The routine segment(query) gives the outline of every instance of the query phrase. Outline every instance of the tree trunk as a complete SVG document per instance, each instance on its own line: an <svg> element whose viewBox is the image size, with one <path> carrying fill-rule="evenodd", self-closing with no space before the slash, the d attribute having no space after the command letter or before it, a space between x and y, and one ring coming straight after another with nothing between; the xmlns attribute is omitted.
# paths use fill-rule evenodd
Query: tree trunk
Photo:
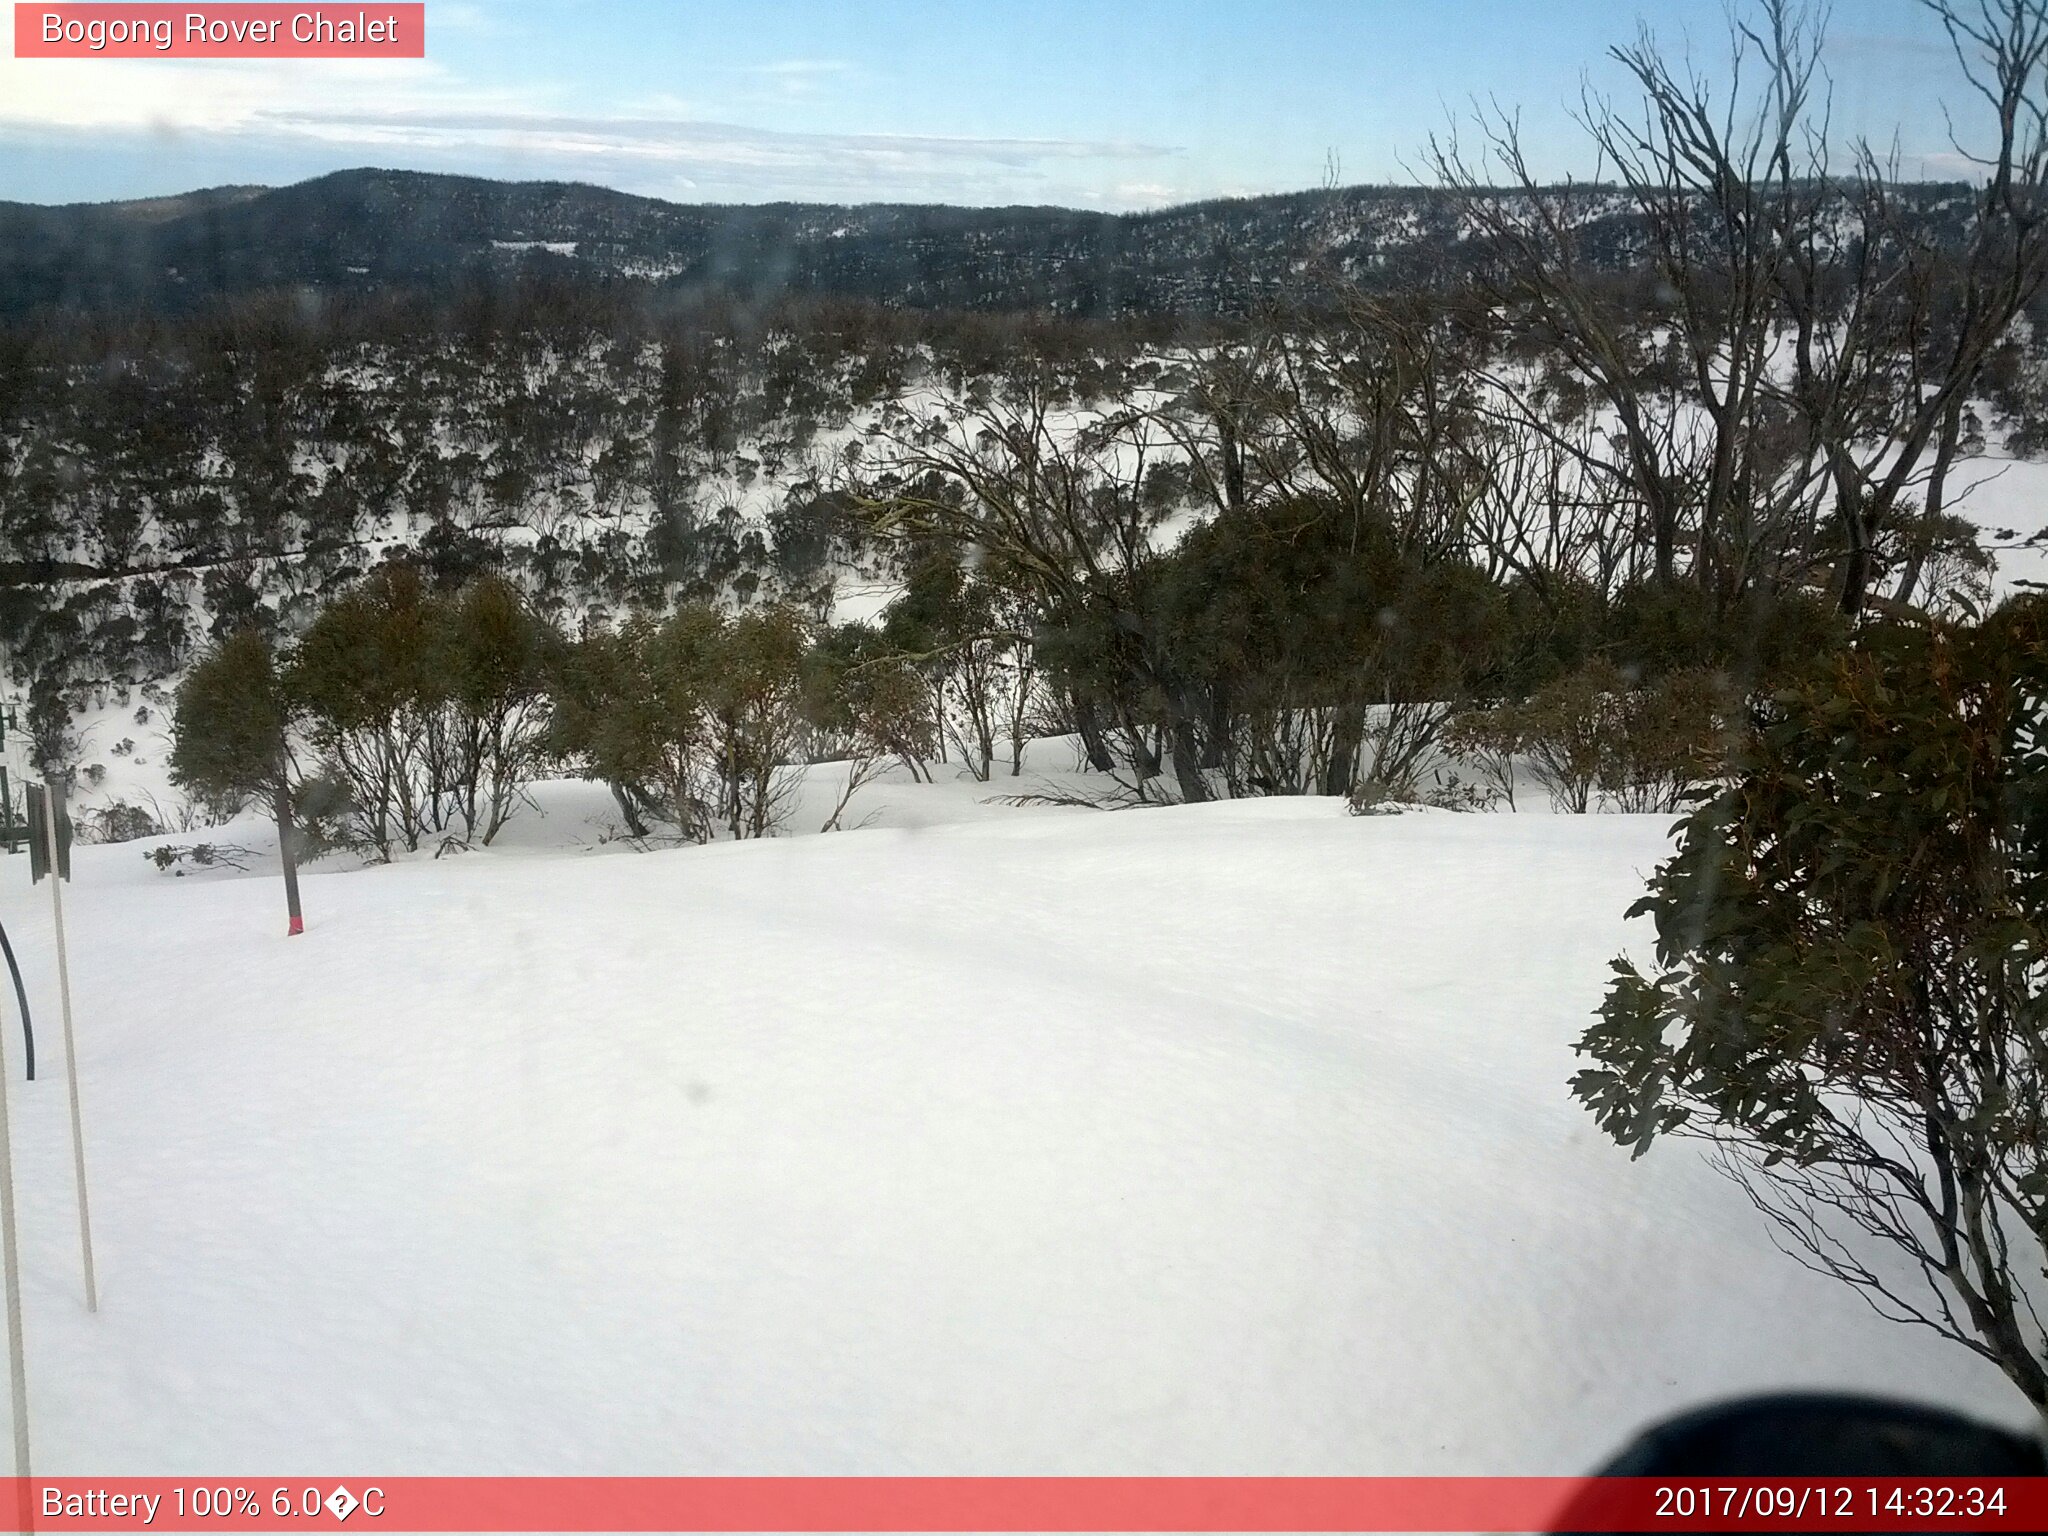
<svg viewBox="0 0 2048 1536"><path fill-rule="evenodd" d="M1073 718L1084 749L1087 765L1092 771L1106 773L1114 769L1114 760L1109 750L1100 720L1094 705L1087 700L1075 699L1073 707Z"/></svg>
<svg viewBox="0 0 2048 1536"><path fill-rule="evenodd" d="M1865 604L1871 573L1871 553L1867 544L1859 538L1853 541L1844 562L1838 609L1844 616L1852 618L1859 616Z"/></svg>
<svg viewBox="0 0 2048 1536"><path fill-rule="evenodd" d="M1219 432L1226 504L1227 510L1233 514L1242 514L1245 504L1246 481L1242 446L1233 423L1226 419L1219 423Z"/></svg>
<svg viewBox="0 0 2048 1536"><path fill-rule="evenodd" d="M1182 800L1187 803L1199 803L1211 800L1213 796L1201 769L1199 744L1193 722L1183 713L1177 712L1169 731L1171 760Z"/></svg>
<svg viewBox="0 0 2048 1536"><path fill-rule="evenodd" d="M1934 526L1945 510L1946 480L1959 446L1962 408L1960 394L1943 416L1925 499L1922 520L1925 526L1924 538L1915 540L1895 596L1900 604L1910 604L1921 579L1934 534Z"/></svg>
<svg viewBox="0 0 2048 1536"><path fill-rule="evenodd" d="M625 787L617 781L609 781L608 786L621 810L628 830L632 836L641 837L647 835L647 829L632 798Z"/></svg>
<svg viewBox="0 0 2048 1536"><path fill-rule="evenodd" d="M1325 767L1321 794L1342 797L1350 794L1357 777L1364 732L1364 706L1360 704L1339 705L1329 757Z"/></svg>
<svg viewBox="0 0 2048 1536"><path fill-rule="evenodd" d="M1659 585L1668 587L1675 582L1676 548L1676 509L1661 494L1652 504L1654 577Z"/></svg>
<svg viewBox="0 0 2048 1536"><path fill-rule="evenodd" d="M1842 570L1838 608L1843 615L1853 618L1859 616L1865 603L1872 574L1872 521L1866 512L1860 490L1848 469L1837 468L1834 473L1837 495L1837 514L1841 521L1847 547Z"/></svg>
<svg viewBox="0 0 2048 1536"><path fill-rule="evenodd" d="M1207 689L1202 765L1206 770L1227 769L1231 727L1229 701L1224 687L1219 683Z"/></svg>

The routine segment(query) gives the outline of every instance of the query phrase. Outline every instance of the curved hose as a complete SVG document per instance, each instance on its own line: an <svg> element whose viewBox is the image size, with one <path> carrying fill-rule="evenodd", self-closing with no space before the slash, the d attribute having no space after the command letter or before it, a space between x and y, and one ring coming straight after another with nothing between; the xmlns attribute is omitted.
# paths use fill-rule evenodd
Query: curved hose
<svg viewBox="0 0 2048 1536"><path fill-rule="evenodd" d="M28 1002L20 970L3 925L0 925L0 953L3 953L10 972L20 1009L24 1034L26 1065L26 1081L35 1081L35 1050Z"/></svg>

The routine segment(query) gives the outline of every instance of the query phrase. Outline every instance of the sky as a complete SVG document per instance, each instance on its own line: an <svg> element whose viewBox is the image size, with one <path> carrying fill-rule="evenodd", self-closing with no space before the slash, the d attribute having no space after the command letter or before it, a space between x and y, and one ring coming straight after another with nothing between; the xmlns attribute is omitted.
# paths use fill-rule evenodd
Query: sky
<svg viewBox="0 0 2048 1536"><path fill-rule="evenodd" d="M0 199L52 203L153 196L221 184L283 184L354 165L585 181L683 202L906 201L983 205L1031 203L1125 210L1324 184L1416 181L1426 141L1481 100L1517 110L1541 173L1587 175L1595 166L1569 113L1585 83L1599 91L1621 84L1603 52L1649 24L1662 44L1717 72L1727 59L1728 13L1723 0L844 0L428 0L424 61L27 60L0 57ZM1945 38L1917 0L1839 0L1826 48L1836 132L1896 144L1906 176L1959 174L1942 107L1968 122L1970 101Z"/></svg>

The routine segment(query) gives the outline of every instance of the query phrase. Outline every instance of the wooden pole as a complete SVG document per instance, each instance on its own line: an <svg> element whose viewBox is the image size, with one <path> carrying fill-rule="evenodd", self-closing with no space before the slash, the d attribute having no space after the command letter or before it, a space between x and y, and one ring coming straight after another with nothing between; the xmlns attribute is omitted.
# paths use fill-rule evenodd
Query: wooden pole
<svg viewBox="0 0 2048 1536"><path fill-rule="evenodd" d="M284 773L280 770L273 791L274 812L278 830L280 855L288 909L288 936L302 936L304 929L297 869L295 824L288 781Z"/></svg>
<svg viewBox="0 0 2048 1536"><path fill-rule="evenodd" d="M67 948L61 891L64 882L60 864L56 799L59 786L55 776L46 780L44 810L66 1060L71 1132L85 1290L88 1310L97 1313L97 1296L82 1125Z"/></svg>

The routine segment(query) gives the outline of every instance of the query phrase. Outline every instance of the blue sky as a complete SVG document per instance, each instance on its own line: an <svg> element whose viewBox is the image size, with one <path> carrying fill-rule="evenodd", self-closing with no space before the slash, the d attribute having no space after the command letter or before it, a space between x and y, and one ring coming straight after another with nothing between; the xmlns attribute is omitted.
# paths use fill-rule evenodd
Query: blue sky
<svg viewBox="0 0 2048 1536"><path fill-rule="evenodd" d="M282 183L356 164L585 180L683 201L904 200L1128 208L1316 185L1334 160L1344 181L1409 181L1424 141L1476 96L1521 108L1528 140L1547 174L1585 173L1592 165L1566 111L1587 72L1595 86L1617 83L1601 53L1649 22L1660 38L1716 68L1727 52L1724 0L1028 0L864 0L429 0L426 61L0 61L0 199L52 202L146 196L229 182ZM1898 141L1907 174L1954 174L1940 104L1969 108L1945 40L1915 0L1840 0L1828 55L1839 131Z"/></svg>

